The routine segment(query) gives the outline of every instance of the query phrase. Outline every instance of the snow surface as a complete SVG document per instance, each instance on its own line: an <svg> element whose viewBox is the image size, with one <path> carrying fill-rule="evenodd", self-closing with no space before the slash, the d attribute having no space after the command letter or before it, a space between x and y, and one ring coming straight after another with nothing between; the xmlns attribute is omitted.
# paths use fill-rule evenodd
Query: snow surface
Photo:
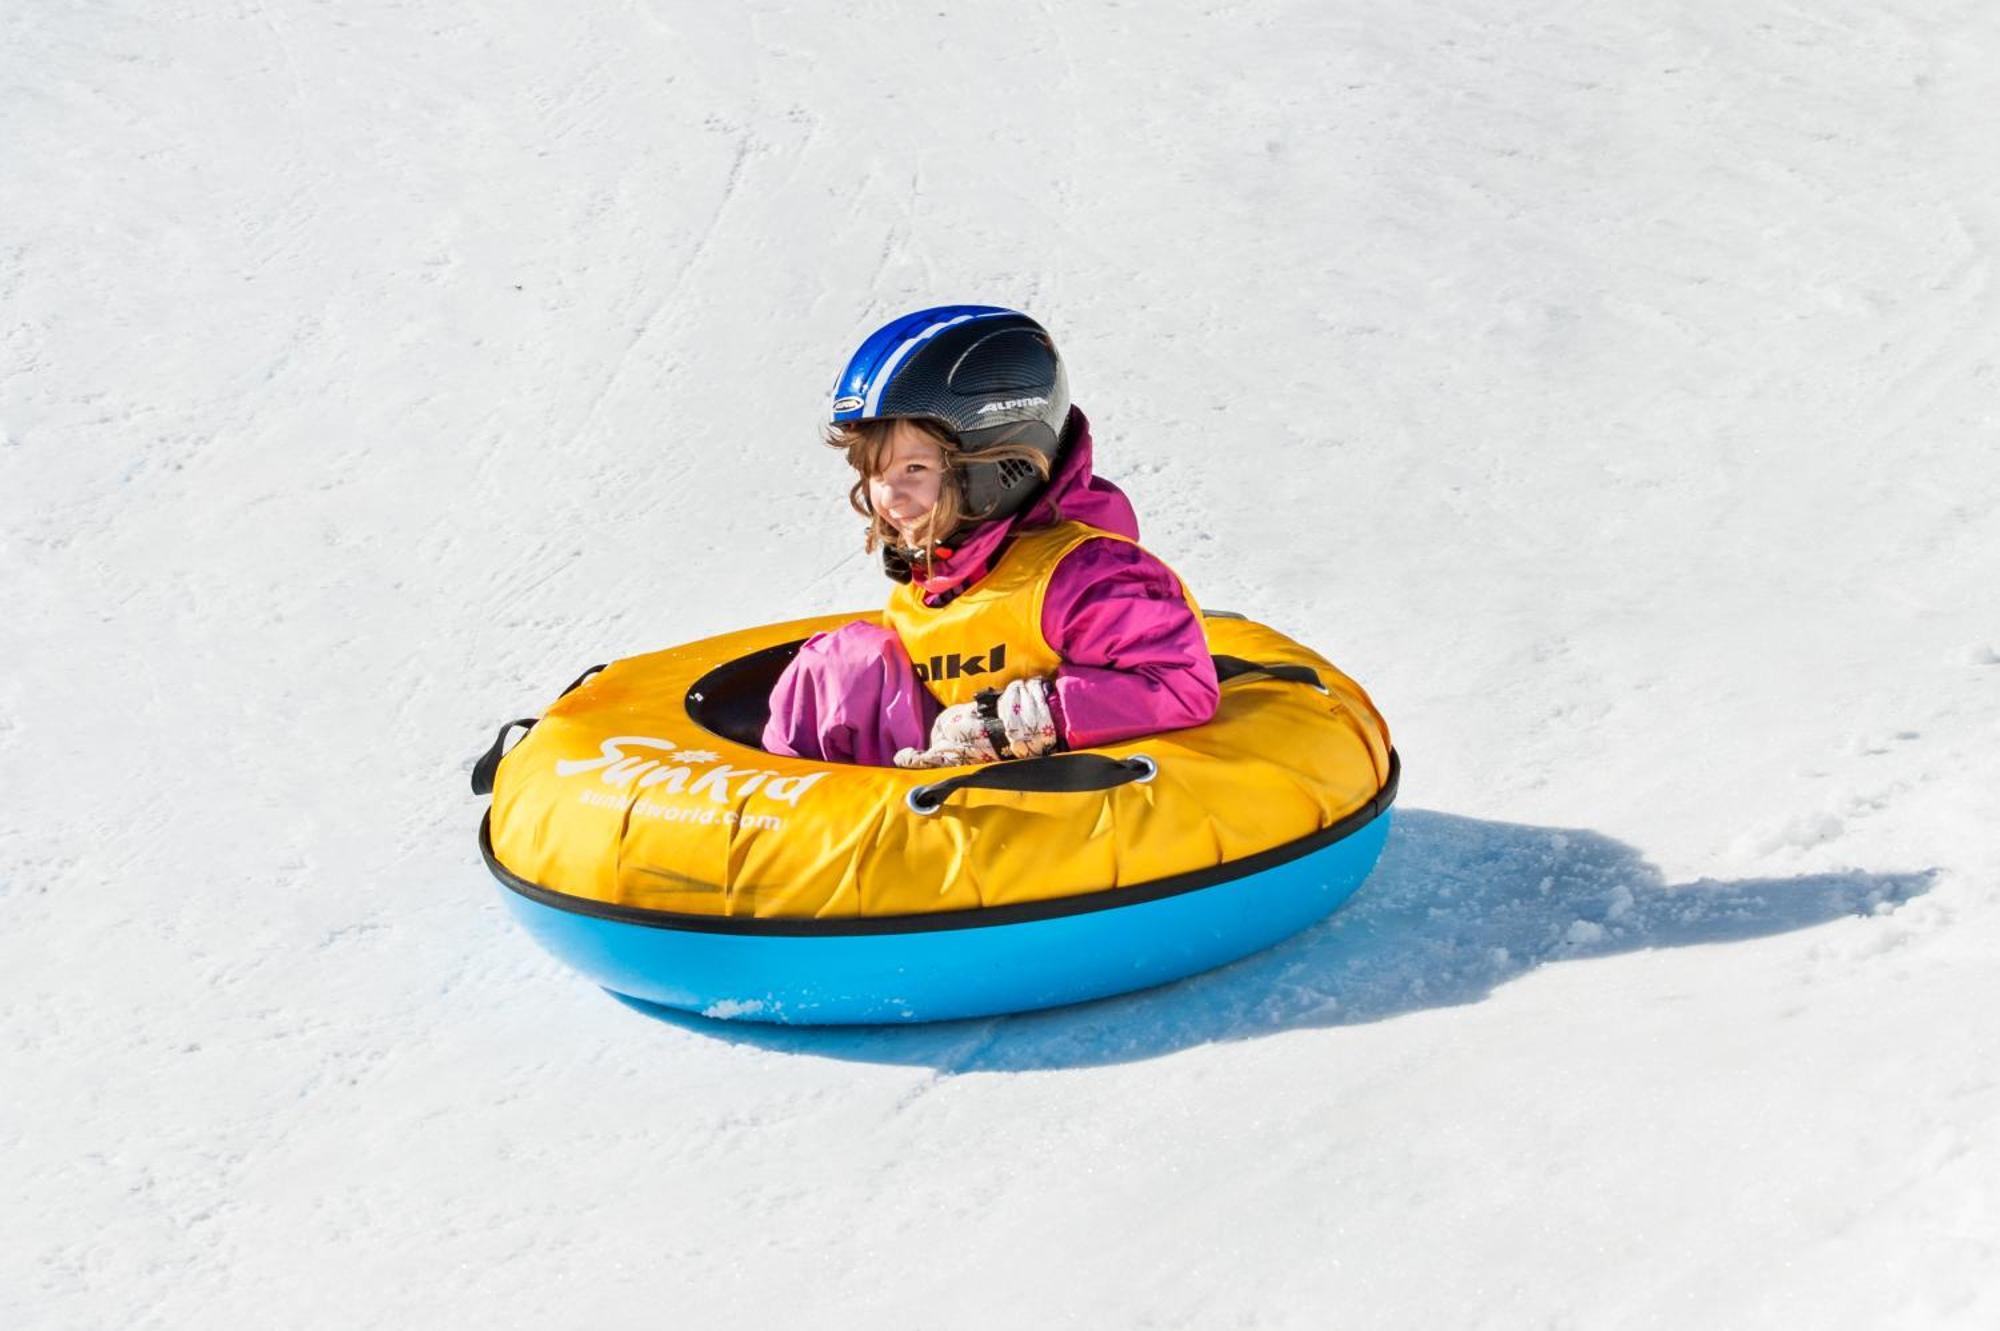
<svg viewBox="0 0 2000 1331"><path fill-rule="evenodd" d="M1982 0L1697 0L853 6L261 0L204 6L14 0L0 18L0 1324L11 1327L1980 1327L2000 1326L2000 247L2000 10ZM1325 649L1375 692L1406 760L1401 820L1376 879L1332 921L1265 955L1170 988L1061 1012L916 1030L796 1032L645 1015L584 984L533 948L478 863L465 773L499 721L538 710L583 665L752 623L877 603L837 459L811 441L840 358L878 320L945 300L1023 305L1058 332L1111 474L1205 603L1261 616Z"/></svg>

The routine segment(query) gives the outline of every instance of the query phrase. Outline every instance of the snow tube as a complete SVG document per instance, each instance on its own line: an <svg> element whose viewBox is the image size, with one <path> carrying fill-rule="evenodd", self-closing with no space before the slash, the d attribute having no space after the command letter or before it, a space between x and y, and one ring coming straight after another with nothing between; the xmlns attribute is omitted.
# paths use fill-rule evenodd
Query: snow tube
<svg viewBox="0 0 2000 1331"><path fill-rule="evenodd" d="M925 771L815 762L771 754L758 746L771 685L810 634L873 615L837 615L746 630L588 670L539 718L508 723L473 770L473 791L495 797L480 830L481 853L521 923L552 953L613 993L713 1017L799 1024L883 1023L961 1018L1062 1005L1168 982L1254 953L1322 919L1357 889L1374 865L1386 834L1400 768L1384 722L1362 689L1323 658L1271 628L1220 611L1204 617L1222 688L1216 717L1202 726L1038 760Z"/></svg>

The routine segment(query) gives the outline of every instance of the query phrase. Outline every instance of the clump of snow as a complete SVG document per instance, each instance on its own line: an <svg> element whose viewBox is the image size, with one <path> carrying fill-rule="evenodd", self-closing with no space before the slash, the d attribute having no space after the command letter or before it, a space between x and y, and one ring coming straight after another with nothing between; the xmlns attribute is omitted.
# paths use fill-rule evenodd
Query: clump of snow
<svg viewBox="0 0 2000 1331"><path fill-rule="evenodd" d="M1585 946L1603 941L1607 935L1604 927L1596 922L1584 920L1576 920L1570 924L1565 934L1566 941L1573 946Z"/></svg>
<svg viewBox="0 0 2000 1331"><path fill-rule="evenodd" d="M711 1019L724 1020L756 1017L765 1014L767 1004L762 1000L721 1000L710 1005L703 1010L703 1015Z"/></svg>

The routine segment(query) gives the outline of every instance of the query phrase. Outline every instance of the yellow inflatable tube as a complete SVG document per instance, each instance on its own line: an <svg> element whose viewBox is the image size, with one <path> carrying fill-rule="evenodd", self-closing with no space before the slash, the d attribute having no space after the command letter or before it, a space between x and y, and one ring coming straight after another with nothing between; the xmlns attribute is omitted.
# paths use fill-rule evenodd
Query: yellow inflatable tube
<svg viewBox="0 0 2000 1331"><path fill-rule="evenodd" d="M1310 837L1369 807L1392 780L1389 729L1363 690L1324 658L1270 627L1235 617L1210 614L1205 624L1224 679L1218 713L1209 723L1072 755L985 768L918 771L818 762L773 755L756 746L770 685L807 635L874 615L849 613L763 626L615 662L559 698L492 772L491 853L500 868L549 895L630 918L639 913L768 921L867 920L1049 902L1197 873ZM1026 783L1029 790L961 786L953 779Z"/></svg>

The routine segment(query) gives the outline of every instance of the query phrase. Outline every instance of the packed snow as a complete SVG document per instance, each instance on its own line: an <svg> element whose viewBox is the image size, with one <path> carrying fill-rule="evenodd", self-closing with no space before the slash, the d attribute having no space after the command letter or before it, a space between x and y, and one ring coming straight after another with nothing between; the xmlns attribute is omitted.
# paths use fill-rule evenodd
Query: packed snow
<svg viewBox="0 0 2000 1331"><path fill-rule="evenodd" d="M0 1292L11 1327L1984 1328L2000 1325L2000 239L2000 8L1973 0L1682 0L1662 7L1463 0L928 6L255 0L194 7L18 0L0 16ZM1253 614L1320 648L1372 690L1406 763L1397 824L1378 872L1344 911L1279 948L1174 986L1062 1011L928 1028L810 1031L635 1010L565 971L516 927L478 857L466 773L500 721L536 712L585 665L751 624L880 603L839 458L814 442L833 374L859 337L903 310L958 300L1027 308L1056 332L1107 473L1133 494L1147 542L1212 606Z"/></svg>

